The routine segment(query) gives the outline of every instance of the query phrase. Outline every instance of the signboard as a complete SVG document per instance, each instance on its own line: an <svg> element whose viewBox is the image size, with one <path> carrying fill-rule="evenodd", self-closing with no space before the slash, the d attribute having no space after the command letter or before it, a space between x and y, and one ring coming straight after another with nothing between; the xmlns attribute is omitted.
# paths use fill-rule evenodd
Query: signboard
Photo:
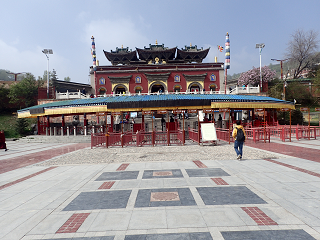
<svg viewBox="0 0 320 240"><path fill-rule="evenodd" d="M286 112L290 111L290 109L288 108L281 108L281 111Z"/></svg>
<svg viewBox="0 0 320 240"><path fill-rule="evenodd" d="M157 113L160 114L166 114L167 112L167 110L158 110Z"/></svg>
<svg viewBox="0 0 320 240"><path fill-rule="evenodd" d="M213 110L211 109L203 109L203 112L206 113L212 113Z"/></svg>
<svg viewBox="0 0 320 240"><path fill-rule="evenodd" d="M320 111L320 108L315 108L315 111Z"/></svg>
<svg viewBox="0 0 320 240"><path fill-rule="evenodd" d="M199 111L196 109L190 109L189 108L188 113L197 113Z"/></svg>
<svg viewBox="0 0 320 240"><path fill-rule="evenodd" d="M149 110L150 111L142 111L142 114L145 115L151 115L153 112Z"/></svg>
<svg viewBox="0 0 320 240"><path fill-rule="evenodd" d="M255 112L263 112L265 110L262 108L259 108L255 109Z"/></svg>
<svg viewBox="0 0 320 240"><path fill-rule="evenodd" d="M107 123L107 124L111 124L111 115L107 115L106 119Z"/></svg>
<svg viewBox="0 0 320 240"><path fill-rule="evenodd" d="M112 115L113 116L121 115L121 112L113 112L111 113Z"/></svg>
<svg viewBox="0 0 320 240"><path fill-rule="evenodd" d="M201 126L201 130L202 142L207 141L217 141L217 136L216 132L215 125L214 123L202 123Z"/></svg>
<svg viewBox="0 0 320 240"><path fill-rule="evenodd" d="M105 113L103 112L99 112L95 114L98 116L105 116Z"/></svg>
<svg viewBox="0 0 320 240"><path fill-rule="evenodd" d="M184 111L180 109L177 109L173 110L174 115L175 114L179 114L183 112Z"/></svg>
<svg viewBox="0 0 320 240"><path fill-rule="evenodd" d="M227 108L221 108L220 107L219 112L228 112L230 110Z"/></svg>
<svg viewBox="0 0 320 240"><path fill-rule="evenodd" d="M309 111L309 108L305 107L301 107L300 110L301 111L305 112Z"/></svg>

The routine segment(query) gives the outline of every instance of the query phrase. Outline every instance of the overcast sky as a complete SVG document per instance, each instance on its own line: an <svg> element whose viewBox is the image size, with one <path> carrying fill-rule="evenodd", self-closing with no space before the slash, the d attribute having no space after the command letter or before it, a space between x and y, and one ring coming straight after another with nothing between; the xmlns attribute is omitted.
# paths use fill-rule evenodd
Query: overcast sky
<svg viewBox="0 0 320 240"><path fill-rule="evenodd" d="M142 1L124 0L111 1L103 0L76 0L72 1L64 0L12 0L10 1L1 1L0 28L0 69L6 69L15 72L30 72L36 76L42 76L47 67L47 57L41 52L45 48L50 48L54 50L49 60L50 70L55 69L59 79L69 76L72 82L89 83L89 68L92 64L91 49L91 36L95 37L97 57L101 65L111 65L105 57L102 50L110 51L122 46L132 49L147 47L157 41L169 48L174 47L183 48L191 43L199 48L211 48L205 62L213 62L217 52L217 45L225 46L225 34L229 31L230 39L231 65L228 74L240 73L259 66L259 50L254 48L256 43L265 43L265 47L262 52L262 65L270 65L272 58L282 59L291 36L297 29L320 31L320 19L319 14L320 0L230 0L226 1L208 0L199 1L183 0ZM224 62L224 52L218 55L220 61Z"/></svg>

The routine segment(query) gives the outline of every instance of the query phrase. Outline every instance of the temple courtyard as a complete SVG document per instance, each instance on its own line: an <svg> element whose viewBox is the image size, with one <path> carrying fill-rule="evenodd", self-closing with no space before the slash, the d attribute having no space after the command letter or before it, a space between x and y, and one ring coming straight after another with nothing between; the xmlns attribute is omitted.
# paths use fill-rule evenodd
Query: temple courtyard
<svg viewBox="0 0 320 240"><path fill-rule="evenodd" d="M199 145L188 142L183 146L90 148L90 142L84 140L67 143L55 141L53 137L48 137L44 140L33 139L14 141L7 141L8 151L0 151L0 239L55 239L100 240L201 239L227 240L244 239L257 239L261 240L278 239L320 239L320 140L305 140L286 142L274 140L270 143L247 143L244 148L243 161L237 161L232 143L218 142L217 146L210 144Z"/></svg>

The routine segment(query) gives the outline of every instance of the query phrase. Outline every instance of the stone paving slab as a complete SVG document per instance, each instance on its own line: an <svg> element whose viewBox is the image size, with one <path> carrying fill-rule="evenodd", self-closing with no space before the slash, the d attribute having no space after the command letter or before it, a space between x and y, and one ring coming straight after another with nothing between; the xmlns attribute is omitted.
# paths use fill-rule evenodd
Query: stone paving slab
<svg viewBox="0 0 320 240"><path fill-rule="evenodd" d="M268 240L272 239L277 240L277 239L282 240L314 240L314 238L308 234L303 230L281 230L275 231L270 230L266 231L240 231L226 232L222 232L222 234L225 240L236 240L240 239L253 240L259 239L260 240Z"/></svg>
<svg viewBox="0 0 320 240"><path fill-rule="evenodd" d="M278 154L275 162L266 161L263 157L241 161L226 159L205 158L203 154L197 154L197 150L207 152L209 147L188 148L188 157L191 157L194 150L193 160L178 161L180 155L175 152L175 159L170 158L165 154L160 161L159 148L138 148L145 152L139 162L90 163L86 160L82 162L55 165L57 159L69 159L84 151L92 152L91 149L78 150L50 160L46 160L43 164L31 165L0 174L0 184L6 184L25 177L52 166L57 167L0 190L0 239L95 239L113 240L136 239L217 239L223 240L246 239L314 239L320 239L320 212L318 208L320 201L320 177L309 173L320 170L319 162L292 157L282 157ZM86 219L70 233L58 233L59 229L67 224L73 214L87 215ZM113 158L123 157L122 149L112 149ZM106 181L115 181L109 189L98 189ZM220 186L210 178L220 178L229 185ZM130 148L127 155L142 156L134 153L135 149ZM268 220L262 225L258 225L262 215ZM209 168L199 168L194 161L198 161ZM123 163L130 164L121 171L116 171ZM163 148L166 153L177 148ZM288 165L297 167L301 170L288 167ZM312 146L313 150L317 150L316 146ZM257 213L250 212L253 208ZM154 149L156 154L151 154ZM185 154L182 150L181 157ZM84 159L89 155L83 155Z"/></svg>

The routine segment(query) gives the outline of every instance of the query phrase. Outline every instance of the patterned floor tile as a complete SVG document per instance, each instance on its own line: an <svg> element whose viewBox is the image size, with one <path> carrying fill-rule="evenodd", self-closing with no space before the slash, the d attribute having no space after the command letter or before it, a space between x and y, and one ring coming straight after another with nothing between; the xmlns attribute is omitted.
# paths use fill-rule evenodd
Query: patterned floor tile
<svg viewBox="0 0 320 240"><path fill-rule="evenodd" d="M76 198L63 209L63 211L71 211L84 210L105 209L109 209L126 208L128 200L130 196L131 192L131 190L116 190L114 191L110 191L88 192L83 192L79 194Z"/></svg>
<svg viewBox="0 0 320 240"><path fill-rule="evenodd" d="M265 204L266 202L246 187L244 186L229 186L227 187L198 187L196 188L205 204L208 205L219 205L240 204Z"/></svg>
<svg viewBox="0 0 320 240"><path fill-rule="evenodd" d="M262 230L258 231L239 231L221 232L221 233L225 240L257 240L255 239L264 240L314 240L314 238L306 232L303 230Z"/></svg>
<svg viewBox="0 0 320 240"><path fill-rule="evenodd" d="M158 178L183 178L183 177L182 173L180 169L173 169L171 170L145 170L143 174L143 179Z"/></svg>
<svg viewBox="0 0 320 240"><path fill-rule="evenodd" d="M186 171L190 178L191 177L208 177L225 176L230 176L230 175L220 168L207 168L203 169L186 169Z"/></svg>
<svg viewBox="0 0 320 240"><path fill-rule="evenodd" d="M125 238L125 240L175 240L179 239L184 240L205 240L212 240L210 233L206 232L199 232L197 233L181 233L161 234L156 234L136 235L127 235Z"/></svg>
<svg viewBox="0 0 320 240"><path fill-rule="evenodd" d="M163 188L161 189L140 189L138 193L135 205L136 208L141 207L150 207L171 206L187 206L196 205L196 203L193 197L189 188Z"/></svg>
<svg viewBox="0 0 320 240"><path fill-rule="evenodd" d="M122 180L133 179L137 179L139 172L140 171L122 171L120 172L105 172L100 175L96 180L97 181L115 180Z"/></svg>

